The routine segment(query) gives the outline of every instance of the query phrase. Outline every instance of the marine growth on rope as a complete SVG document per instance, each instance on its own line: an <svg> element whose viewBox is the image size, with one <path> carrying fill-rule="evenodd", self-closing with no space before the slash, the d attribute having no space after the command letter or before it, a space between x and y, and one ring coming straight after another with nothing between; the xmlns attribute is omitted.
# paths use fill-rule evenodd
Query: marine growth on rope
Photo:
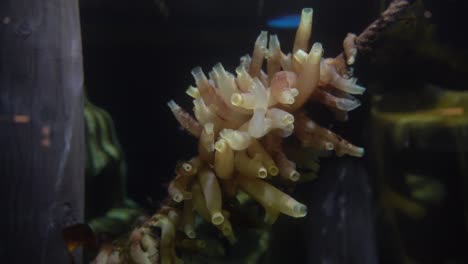
<svg viewBox="0 0 468 264"><path fill-rule="evenodd" d="M269 179L278 176L288 181L298 181L301 177L294 162L283 152L283 138L296 137L303 147L324 151L333 151L339 156L346 154L359 157L364 154L363 149L355 146L334 133L311 120L303 109L308 100L320 102L332 110L343 114L358 107L361 103L351 94L361 94L366 90L357 84L334 58L323 58L323 48L321 43L310 44L313 10L305 7L302 12L292 51L288 54L282 51L278 37L262 31L255 42L253 54L240 57L240 63L233 73L227 71L221 63L216 64L211 70L205 71L200 67L195 67L191 72L195 83L185 91L193 100L193 112L186 111L173 100L168 105L181 126L198 140L198 155L177 165L174 179L169 183L168 191L171 201L149 220L132 232L126 245L102 250L94 263L126 263L131 259L135 263L159 263L166 264L183 263L176 255L176 233L180 232L188 239L196 241L197 231L194 224L196 215L215 226L231 243L235 243L235 226L231 226L229 210L223 207L223 199L234 197L241 190L265 208L265 222L272 224L281 213L295 218L307 216L307 207L273 185ZM347 65L353 65L357 51L354 34L348 34L343 43ZM155 236L154 228L160 228L160 234Z"/></svg>

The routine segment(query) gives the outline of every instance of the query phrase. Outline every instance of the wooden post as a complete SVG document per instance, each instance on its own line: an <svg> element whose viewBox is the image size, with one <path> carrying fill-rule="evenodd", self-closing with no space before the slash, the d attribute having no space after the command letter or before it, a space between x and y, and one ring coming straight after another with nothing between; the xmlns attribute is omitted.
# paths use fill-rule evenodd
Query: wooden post
<svg viewBox="0 0 468 264"><path fill-rule="evenodd" d="M83 109L82 90L83 82L80 27L77 0L2 0L0 4L0 263L71 263L62 236L62 228L70 224L83 221L84 192ZM74 261L81 262L79 255Z"/></svg>

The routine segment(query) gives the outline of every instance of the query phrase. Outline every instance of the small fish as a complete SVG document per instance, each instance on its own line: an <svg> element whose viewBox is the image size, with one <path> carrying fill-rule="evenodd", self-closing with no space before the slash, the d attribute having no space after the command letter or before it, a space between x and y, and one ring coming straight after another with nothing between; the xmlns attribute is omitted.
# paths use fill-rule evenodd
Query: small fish
<svg viewBox="0 0 468 264"><path fill-rule="evenodd" d="M77 247L82 246L86 248L93 249L97 249L99 248L98 244L98 240L96 236L90 226L86 224L74 224L62 230L63 237L66 243L67 248L69 253L72 253Z"/></svg>
<svg viewBox="0 0 468 264"><path fill-rule="evenodd" d="M267 25L272 28L283 29L296 29L298 26L300 22L300 15L283 15L285 16L281 16L274 18L273 18L267 21Z"/></svg>

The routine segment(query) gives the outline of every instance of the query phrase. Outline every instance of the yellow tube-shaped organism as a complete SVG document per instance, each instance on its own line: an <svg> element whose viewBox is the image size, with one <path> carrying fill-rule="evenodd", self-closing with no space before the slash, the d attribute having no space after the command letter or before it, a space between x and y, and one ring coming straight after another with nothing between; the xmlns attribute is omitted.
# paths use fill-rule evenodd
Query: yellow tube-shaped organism
<svg viewBox="0 0 468 264"><path fill-rule="evenodd" d="M192 158L189 162L183 162L179 163L176 167L176 171L177 175L170 183L168 189L169 194L175 202L180 202L183 200L191 199L192 195L187 189L188 185L192 182L197 172L200 165L200 160L197 156L196 158Z"/></svg>
<svg viewBox="0 0 468 264"><path fill-rule="evenodd" d="M186 91L186 94L195 99L200 98L200 94L198 88L190 85Z"/></svg>
<svg viewBox="0 0 468 264"><path fill-rule="evenodd" d="M251 143L248 149L247 150L249 155L253 157L255 157L255 155L259 154L263 165L264 165L270 175L275 176L278 174L279 170L272 158L271 156L256 139L252 139Z"/></svg>
<svg viewBox="0 0 468 264"><path fill-rule="evenodd" d="M187 179L193 179L189 177L193 177L196 173L197 173L200 166L200 159L197 157L195 157L190 160L191 161L183 162L179 162L176 166L176 174L180 175L184 177L188 177Z"/></svg>
<svg viewBox="0 0 468 264"><path fill-rule="evenodd" d="M255 105L255 97L252 93L248 92L244 93L236 93L232 94L231 99L231 104L235 106L249 110L250 110L254 109Z"/></svg>
<svg viewBox="0 0 468 264"><path fill-rule="evenodd" d="M198 177L199 183L202 188L207 208L210 213L211 218L211 222L216 225L220 224L224 221L224 217L221 212L222 208L222 199L221 190L217 179L215 173L208 168L205 167L199 172Z"/></svg>
<svg viewBox="0 0 468 264"><path fill-rule="evenodd" d="M192 187L193 198L193 202L194 208L201 217L207 222L211 221L211 216L206 204L204 196L202 192L202 187L198 183L194 183ZM223 216L223 222L215 225L223 234L230 241L235 241L235 239L232 231L232 227L229 220L227 219L227 215L221 211L221 215Z"/></svg>
<svg viewBox="0 0 468 264"><path fill-rule="evenodd" d="M312 48L304 64L302 65L302 69L298 76L297 83L297 89L299 90L299 94L295 99L295 101L291 107L294 110L299 108L308 100L310 96L317 86L320 79L320 61L322 56L323 50L321 43L315 43Z"/></svg>
<svg viewBox="0 0 468 264"><path fill-rule="evenodd" d="M253 84L253 80L249 73L247 71L246 67L242 65L236 68L236 70L237 77L236 78L236 82L239 90L243 92L248 92L251 88ZM250 66L250 61L249 64Z"/></svg>
<svg viewBox="0 0 468 264"><path fill-rule="evenodd" d="M192 198L192 194L186 190L184 186L175 180L174 180L172 181L171 181L168 188L168 192L174 201L178 203L184 200L187 200ZM176 178L177 179L177 177L181 177L180 176L176 176Z"/></svg>
<svg viewBox="0 0 468 264"><path fill-rule="evenodd" d="M209 212L207 208L205 199L203 195L202 189L199 183L195 182L192 186L192 189L191 189L193 197L192 199L193 203L193 206L195 210L205 221L210 222L211 222L211 217Z"/></svg>
<svg viewBox="0 0 468 264"><path fill-rule="evenodd" d="M213 68L213 76L217 85L218 89L220 95L224 100L227 104L229 102L232 94L238 92L237 85L235 79L235 77L231 74L225 71L225 70L221 63L217 63Z"/></svg>
<svg viewBox="0 0 468 264"><path fill-rule="evenodd" d="M298 181L300 177L300 175L296 170L296 166L294 162L290 161L282 151L278 151L275 155L275 160L278 165L279 169L279 173L282 178L293 181Z"/></svg>
<svg viewBox="0 0 468 264"><path fill-rule="evenodd" d="M214 133L214 127L213 123L206 123L202 132L200 136L198 148L199 155L201 160L205 161L207 163L211 163L213 159L214 145L215 136Z"/></svg>
<svg viewBox="0 0 468 264"><path fill-rule="evenodd" d="M268 38L268 34L267 31L262 31L258 37L255 43L251 64L249 70L249 72L252 77L256 77L260 78L261 76L261 70L266 51Z"/></svg>
<svg viewBox="0 0 468 264"><path fill-rule="evenodd" d="M228 179L232 178L234 171L234 152L227 143L226 140L221 138L216 142L215 146L214 169L217 176L222 179Z"/></svg>
<svg viewBox="0 0 468 264"><path fill-rule="evenodd" d="M298 202L290 196L284 193L278 189L262 180L256 178L246 177L239 177L238 180L239 185L243 190L260 203L272 209L279 211L279 212L296 218L300 217L304 217L307 213L307 208L305 205Z"/></svg>
<svg viewBox="0 0 468 264"><path fill-rule="evenodd" d="M292 64L293 72L298 73L300 73L302 70L302 66L306 60L308 55L304 50L300 49L293 54L292 59Z"/></svg>
<svg viewBox="0 0 468 264"><path fill-rule="evenodd" d="M171 110L176 119L184 129L185 129L194 136L198 138L201 134L202 128L198 122L189 114L182 109L175 101L171 100L167 104Z"/></svg>
<svg viewBox="0 0 468 264"><path fill-rule="evenodd" d="M280 46L280 43L278 38L277 35L271 35L269 39L268 55L267 66L267 72L269 79L270 82L272 77L273 78L275 74L281 70L281 58L282 54Z"/></svg>
<svg viewBox="0 0 468 264"><path fill-rule="evenodd" d="M304 8L302 11L301 16L300 23L296 33L296 35L293 48L293 53L300 49L304 50L308 50L309 45L309 41L312 33L312 27L313 9L311 8Z"/></svg>
<svg viewBox="0 0 468 264"><path fill-rule="evenodd" d="M175 245L175 228L172 222L168 218L167 216L162 215L158 215L157 219L155 219L154 226L161 227L160 253L161 259L161 264L176 264Z"/></svg>
<svg viewBox="0 0 468 264"><path fill-rule="evenodd" d="M249 146L251 138L249 134L247 132L234 130L230 129L222 129L219 134L221 138L225 139L226 141L233 150L243 150L247 148Z"/></svg>
<svg viewBox="0 0 468 264"><path fill-rule="evenodd" d="M267 169L263 166L261 156L262 158L261 154L255 154L254 158L250 158L245 151L240 151L235 153L235 167L238 172L242 175L249 177L251 177L266 178L268 174Z"/></svg>
<svg viewBox="0 0 468 264"><path fill-rule="evenodd" d="M190 239L194 239L196 237L195 226L194 228L195 220L194 209L193 200L191 199L192 200L187 200L184 202L182 214L182 227L183 231Z"/></svg>

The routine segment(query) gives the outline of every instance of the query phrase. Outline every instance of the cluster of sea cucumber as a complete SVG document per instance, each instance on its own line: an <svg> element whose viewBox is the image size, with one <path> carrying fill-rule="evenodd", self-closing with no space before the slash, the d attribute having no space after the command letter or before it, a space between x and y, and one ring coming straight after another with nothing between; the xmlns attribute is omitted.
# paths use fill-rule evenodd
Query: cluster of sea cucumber
<svg viewBox="0 0 468 264"><path fill-rule="evenodd" d="M310 119L302 109L309 100L315 100L340 113L345 113L359 106L359 101L349 94L362 94L365 89L356 84L356 79L348 76L335 58L322 59L323 49L321 43L315 43L309 48L312 25L312 9L307 8L303 10L292 53L286 54L281 51L277 35L268 36L267 32L262 32L256 40L252 56L245 55L241 59L235 75L225 70L221 64L216 64L207 76L199 66L191 70L197 86L190 86L186 92L193 98L193 116L171 100L168 105L181 126L198 139L198 155L190 160L179 164L176 169L176 176L170 183L168 191L172 201L141 226L133 231L127 244L122 247L102 250L94 263L125 263L131 260L135 263L152 263L173 264L182 262L176 255L176 234L179 230L189 239L196 241L195 214L214 225L231 242L235 242L235 233L230 221L230 212L223 208L223 199L235 197L241 189L265 208L265 222L273 223L280 213L295 217L303 217L308 213L305 206L269 182L270 177L281 177L288 181L298 181L301 176L293 163L282 150L282 139L294 135L304 147L325 151L333 151L340 156L346 154L359 157L363 155L363 149L353 145L329 130L320 126ZM356 55L355 35L349 33L343 44L347 64L353 64ZM154 227L159 227L160 234L155 236ZM262 69L266 59L266 74Z"/></svg>

